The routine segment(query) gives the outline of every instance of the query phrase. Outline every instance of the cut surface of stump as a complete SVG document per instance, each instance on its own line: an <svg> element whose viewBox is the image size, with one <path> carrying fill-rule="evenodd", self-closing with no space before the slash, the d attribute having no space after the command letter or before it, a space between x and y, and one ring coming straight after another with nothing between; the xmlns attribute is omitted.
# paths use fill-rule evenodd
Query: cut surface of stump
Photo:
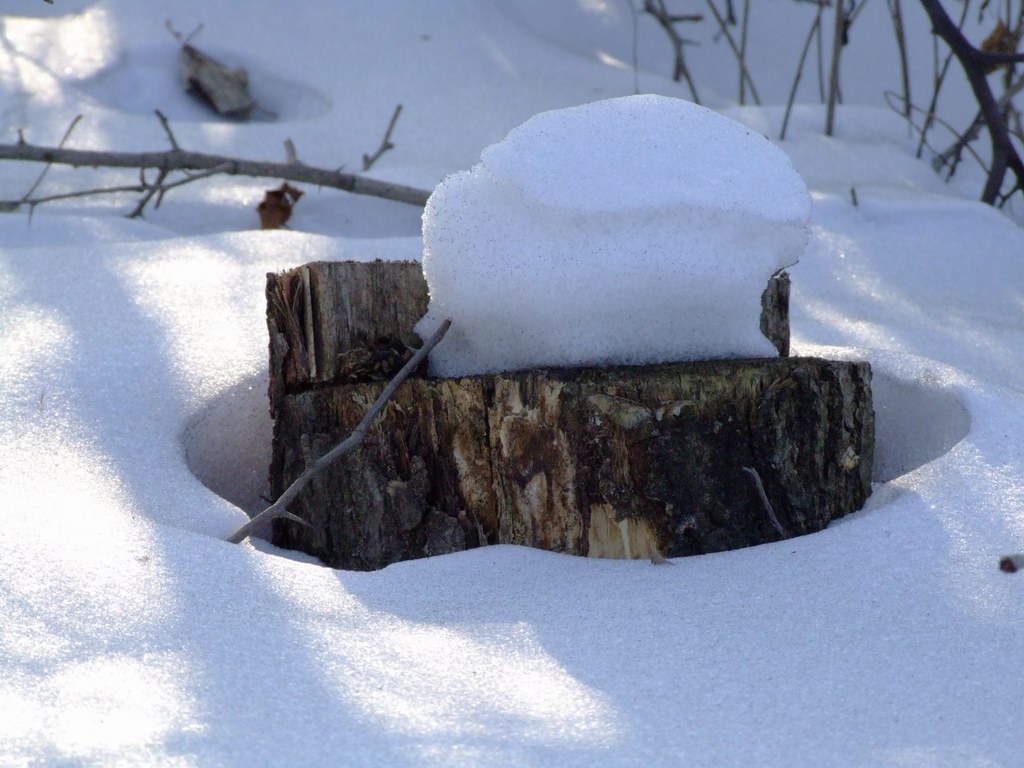
<svg viewBox="0 0 1024 768"><path fill-rule="evenodd" d="M334 568L375 569L397 561L495 543L520 544L580 555L627 558L691 555L748 546L780 539L750 470L756 474L785 536L809 533L860 507L870 492L874 432L869 365L804 357L679 363L653 366L524 371L450 379L412 378L402 385L372 427L362 446L315 478L288 510L311 523L309 529L284 519L274 523L274 543L316 555ZM271 333L271 401L275 424L271 482L274 499L309 465L351 432L416 341L409 333L426 303L426 292L417 288L418 263L314 264L268 278L268 323Z"/></svg>

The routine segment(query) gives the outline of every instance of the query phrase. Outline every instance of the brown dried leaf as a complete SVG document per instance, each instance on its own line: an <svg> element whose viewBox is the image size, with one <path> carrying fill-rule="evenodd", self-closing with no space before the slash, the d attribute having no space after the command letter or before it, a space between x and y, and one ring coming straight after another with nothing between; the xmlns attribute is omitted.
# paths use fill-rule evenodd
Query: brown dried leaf
<svg viewBox="0 0 1024 768"><path fill-rule="evenodd" d="M981 50L986 53L997 54L1012 54L1016 51L1021 35L1021 30L1014 31L1008 28L1000 18L993 30L981 44ZM999 69L1001 65L987 66L985 72L990 73Z"/></svg>
<svg viewBox="0 0 1024 768"><path fill-rule="evenodd" d="M293 206L303 195L302 191L283 182L279 188L266 191L264 198L257 207L257 212L259 216L262 229L274 229L281 228L291 217Z"/></svg>

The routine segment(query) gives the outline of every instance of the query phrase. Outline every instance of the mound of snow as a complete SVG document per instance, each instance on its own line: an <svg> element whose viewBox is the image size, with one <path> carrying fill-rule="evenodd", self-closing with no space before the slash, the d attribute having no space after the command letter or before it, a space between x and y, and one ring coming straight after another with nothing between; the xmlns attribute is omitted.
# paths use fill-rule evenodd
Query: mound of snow
<svg viewBox="0 0 1024 768"><path fill-rule="evenodd" d="M424 211L424 270L430 289L430 308L417 329L426 336L446 317L453 320L452 330L430 357L434 375L452 376L542 366L633 364L719 357L772 356L775 349L759 331L760 297L771 275L797 261L807 243L810 203L806 187L784 153L760 135L719 114L680 99L646 95L612 99L535 116L483 152L480 164L446 178L435 190Z"/></svg>

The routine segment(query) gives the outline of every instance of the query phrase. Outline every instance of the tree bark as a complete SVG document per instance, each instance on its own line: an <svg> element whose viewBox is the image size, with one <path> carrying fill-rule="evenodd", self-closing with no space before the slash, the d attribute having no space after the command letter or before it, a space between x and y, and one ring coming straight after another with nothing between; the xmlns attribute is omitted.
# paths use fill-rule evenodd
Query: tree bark
<svg viewBox="0 0 1024 768"><path fill-rule="evenodd" d="M746 546L819 530L833 519L860 508L869 493L874 437L868 364L792 358L758 360L728 360L605 369L533 370L456 379L409 378L397 391L359 449L319 475L288 509L311 524L310 529L283 519L274 524L274 543L312 553L336 568L374 569L396 561L494 543L520 544L582 555L629 558L696 554ZM318 263L268 278L268 324L271 336L271 406L275 421L271 482L274 499L308 466L355 427L415 340L409 336L428 301L417 263ZM778 283L768 306L783 305ZM764 500L750 470L763 482ZM776 530L766 500L783 530Z"/></svg>

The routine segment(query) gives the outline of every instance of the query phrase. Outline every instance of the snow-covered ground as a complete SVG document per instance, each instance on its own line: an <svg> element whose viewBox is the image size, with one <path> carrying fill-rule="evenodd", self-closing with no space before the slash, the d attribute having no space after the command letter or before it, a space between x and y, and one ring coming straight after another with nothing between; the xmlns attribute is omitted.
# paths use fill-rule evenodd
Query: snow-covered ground
<svg viewBox="0 0 1024 768"><path fill-rule="evenodd" d="M905 124L885 108L880 91L900 86L885 4L869 2L852 33L836 137L824 137L814 78L807 76L784 149L812 192L811 245L792 275L795 351L869 359L874 367L878 430L875 491L866 509L813 536L656 567L645 561L596 561L504 546L396 565L375 573L337 572L256 541L239 547L220 541L258 505L269 448L265 395L264 274L311 260L420 256L420 211L410 206L308 188L287 232L257 232L254 207L270 182L218 179L177 190L143 220L124 220L131 198L91 199L0 217L0 765L677 765L1006 766L1019 764L1024 742L1024 581L997 571L998 555L1024 549L1024 231L1009 218L975 202L979 177L965 169L949 187L917 158ZM632 71L634 28L626 0L486 0L251 3L0 0L0 129L3 139L56 144L74 115L82 113L73 146L147 150L167 145L152 108L165 111L183 147L279 160L287 137L309 164L353 169L376 147L395 104L405 105L393 142L371 175L427 188L476 162L482 149L537 112L642 90L687 97L687 88L671 82L668 44L648 18L636 28L638 75ZM788 0L765 0L755 5L751 52L765 108L731 106L739 81L723 42L687 49L704 101L774 139L811 8ZM205 23L196 45L249 69L257 98L279 118L246 124L216 122L178 93L168 17L180 31ZM921 11L906 2L917 101L925 101L932 53ZM51 170L46 192L125 180L114 172ZM0 199L24 195L40 168L0 164ZM959 76L942 106L963 124L973 115Z"/></svg>

